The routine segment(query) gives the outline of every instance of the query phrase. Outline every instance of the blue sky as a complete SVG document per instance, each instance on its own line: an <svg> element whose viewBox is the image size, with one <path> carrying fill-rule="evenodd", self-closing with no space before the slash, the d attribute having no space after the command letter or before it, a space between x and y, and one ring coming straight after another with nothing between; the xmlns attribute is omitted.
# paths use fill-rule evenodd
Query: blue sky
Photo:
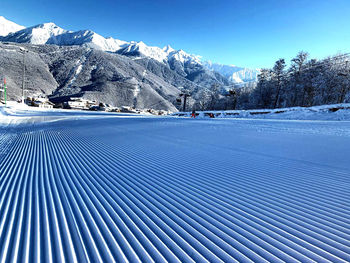
<svg viewBox="0 0 350 263"><path fill-rule="evenodd" d="M25 26L29 26L45 22L53 22L63 28L71 30L90 29L102 35L129 41L144 41L147 45L164 46L169 44L176 49L183 49L188 52L201 55L205 59L225 64L233 64L252 68L259 67L272 67L274 62L280 57L289 60L301 50L308 51L313 58L322 58L342 52L350 52L350 0L344 0L206 0L131 0L127 1L111 0L78 0L74 1L62 0L15 0L1 0L0 14L8 19Z"/></svg>

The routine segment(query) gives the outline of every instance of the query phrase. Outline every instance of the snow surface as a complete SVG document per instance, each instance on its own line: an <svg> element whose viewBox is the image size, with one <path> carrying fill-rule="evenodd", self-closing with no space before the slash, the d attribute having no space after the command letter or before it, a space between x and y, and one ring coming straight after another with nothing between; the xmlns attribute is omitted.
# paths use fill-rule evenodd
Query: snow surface
<svg viewBox="0 0 350 263"><path fill-rule="evenodd" d="M226 119L153 118L142 116L96 114L92 116L88 112L44 111L13 108L7 109L1 108L2 116L14 119L26 116L30 118L64 116L68 118L53 122L24 122L14 125L0 124L0 262L18 261L31 262L87 262L266 262L350 262L350 164L348 160L350 144L350 122Z"/></svg>
<svg viewBox="0 0 350 263"><path fill-rule="evenodd" d="M104 116L123 117L121 116L136 117L140 117L140 114L118 113L103 112L85 111L76 110L54 109L49 109L34 107L30 107L14 101L9 101L7 107L0 106L0 126L10 126L22 124L31 124L38 123L51 122L68 119L72 120L72 119L76 120L96 118L99 117Z"/></svg>

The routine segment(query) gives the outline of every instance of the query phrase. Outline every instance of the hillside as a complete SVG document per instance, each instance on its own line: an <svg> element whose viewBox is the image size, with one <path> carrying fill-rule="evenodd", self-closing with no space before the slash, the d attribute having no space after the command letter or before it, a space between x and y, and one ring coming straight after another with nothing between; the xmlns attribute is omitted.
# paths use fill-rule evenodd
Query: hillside
<svg viewBox="0 0 350 263"><path fill-rule="evenodd" d="M90 30L70 31L62 28L53 23L45 23L25 28L1 17L0 22L0 36L0 77L8 79L9 99L19 99L22 95L23 54L19 51L24 48L29 51L25 56L26 72L26 95L46 94L55 102L60 102L73 97L81 97L105 102L114 106L130 106L142 108L151 108L175 111L181 106L175 102L184 87L193 94L188 102L190 107L195 104L203 90L211 92L212 87L219 87L223 91L227 90L236 83L242 83L256 80L256 72L243 68L228 66L233 73L228 75L218 67L208 66L210 63L202 62L199 56L189 54L182 50L176 50L169 46L162 48L149 46L142 42L129 42L111 38L106 38Z"/></svg>
<svg viewBox="0 0 350 263"><path fill-rule="evenodd" d="M142 65L127 57L115 54L111 54L98 50L81 47L63 47L43 45L38 46L18 44L14 45L1 43L0 48L0 69L6 77L8 85L8 92L9 98L18 99L21 95L22 73L22 59L23 55L19 52L19 48L25 48L29 51L26 55L26 93L33 95L43 93L50 96L54 101L61 101L71 97L80 97L99 100L117 106L127 105L142 108L152 107L158 109L176 110L174 104L179 91L177 87L167 82L162 78L145 69ZM173 75L173 83L191 83L184 78L178 75Z"/></svg>

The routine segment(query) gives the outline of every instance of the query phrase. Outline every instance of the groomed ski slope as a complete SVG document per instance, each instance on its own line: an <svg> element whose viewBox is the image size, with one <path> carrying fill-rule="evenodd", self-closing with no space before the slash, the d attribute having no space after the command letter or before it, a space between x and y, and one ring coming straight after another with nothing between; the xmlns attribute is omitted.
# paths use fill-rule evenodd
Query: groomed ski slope
<svg viewBox="0 0 350 263"><path fill-rule="evenodd" d="M195 120L180 118L163 118L115 116L109 115L83 119L69 118L47 122L34 122L0 126L0 262L241 262L350 262L350 122L255 120Z"/></svg>

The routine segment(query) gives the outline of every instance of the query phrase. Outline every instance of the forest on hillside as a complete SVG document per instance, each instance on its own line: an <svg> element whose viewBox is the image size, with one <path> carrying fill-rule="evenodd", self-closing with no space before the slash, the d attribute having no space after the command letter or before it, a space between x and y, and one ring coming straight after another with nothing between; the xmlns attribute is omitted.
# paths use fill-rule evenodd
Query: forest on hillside
<svg viewBox="0 0 350 263"><path fill-rule="evenodd" d="M310 59L308 53L301 51L292 59L288 68L285 59L278 59L272 69L262 69L258 77L258 81L255 85L251 84L240 87L234 87L228 91L227 90L225 95L220 95L219 87L214 86L209 90L204 90L198 94L197 101L194 106L198 110L220 110L276 108L301 106L304 107L328 104L345 103L350 102L350 73L349 54L343 54L332 56L322 60Z"/></svg>

